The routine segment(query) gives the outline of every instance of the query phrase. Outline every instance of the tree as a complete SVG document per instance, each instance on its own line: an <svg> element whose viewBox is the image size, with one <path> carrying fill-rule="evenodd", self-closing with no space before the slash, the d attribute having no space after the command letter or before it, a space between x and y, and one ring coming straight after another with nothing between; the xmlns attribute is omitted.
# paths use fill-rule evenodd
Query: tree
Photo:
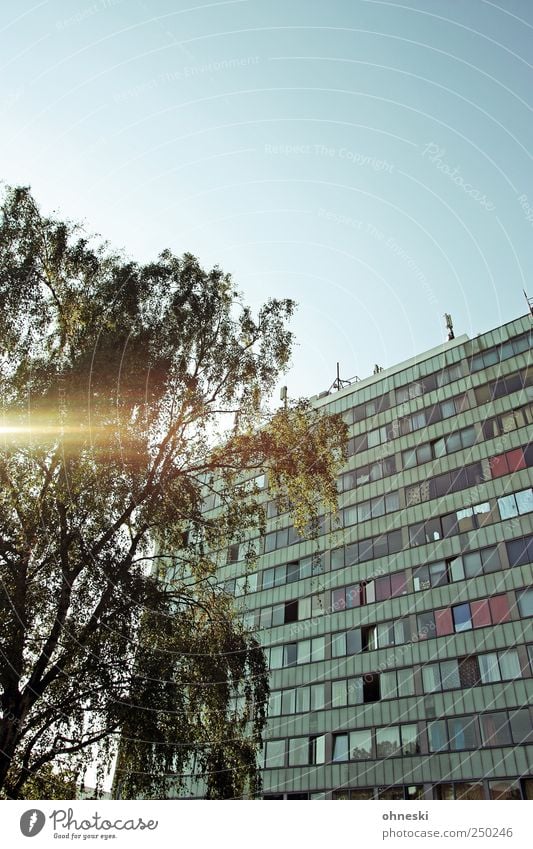
<svg viewBox="0 0 533 849"><path fill-rule="evenodd" d="M286 326L295 306L291 300L268 300L254 318L228 276L217 267L205 272L190 253L180 258L165 250L154 263L137 264L86 235L79 225L42 215L27 187L6 190L0 216L0 385L3 408L0 423L0 793L19 799L57 764L80 781L95 752L102 770L112 762L121 733L119 772L123 794L163 795L194 762L212 797L234 797L259 788L255 759L264 723L268 681L263 651L235 616L231 600L216 584L217 562L230 542L247 540L250 570L265 526L264 506L252 478L267 469L271 495L294 506L296 527L315 528L320 503L332 510L336 500L335 477L344 452L345 427L340 417L324 417L303 400L269 413L265 404L290 357L292 336ZM201 510L207 494L216 490L221 507L207 517Z"/></svg>

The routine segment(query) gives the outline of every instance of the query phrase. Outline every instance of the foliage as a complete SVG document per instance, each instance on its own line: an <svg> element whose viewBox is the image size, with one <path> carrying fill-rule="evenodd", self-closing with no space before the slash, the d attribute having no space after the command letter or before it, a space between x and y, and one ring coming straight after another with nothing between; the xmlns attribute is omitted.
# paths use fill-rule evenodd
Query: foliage
<svg viewBox="0 0 533 849"><path fill-rule="evenodd" d="M321 498L329 508L335 503L335 476L343 455L345 428L340 417L324 417L304 401L269 414L264 406L289 359L293 338L286 325L295 308L291 300L268 300L255 318L226 274L217 267L205 272L190 253L180 258L165 250L155 262L139 265L86 236L81 226L43 216L26 187L6 191L0 217L0 388L3 406L0 430L0 792L9 797L22 797L59 760L81 779L97 748L100 777L115 755L120 731L123 738L117 774L122 793L163 796L194 763L212 797L233 797L259 790L255 759L264 723L268 684L264 657L254 636L243 629L214 577L221 553L231 541L249 539L265 531L262 495L249 479L267 469L274 496L291 500L298 528L314 527ZM206 518L201 504L214 489L221 506ZM242 697L234 711L232 699L237 691Z"/></svg>

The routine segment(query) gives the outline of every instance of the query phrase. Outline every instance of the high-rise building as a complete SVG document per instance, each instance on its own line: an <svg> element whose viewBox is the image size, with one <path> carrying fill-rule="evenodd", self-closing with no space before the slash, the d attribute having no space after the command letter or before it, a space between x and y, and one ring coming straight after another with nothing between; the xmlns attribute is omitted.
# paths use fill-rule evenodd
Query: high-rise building
<svg viewBox="0 0 533 849"><path fill-rule="evenodd" d="M350 429L349 459L339 479L342 528L323 527L318 543L299 539L287 514L277 516L274 502L268 502L268 528L256 574L246 577L238 546L231 546L219 576L247 610L246 621L256 629L269 657L271 694L262 760L264 799L483 799L533 799L533 627L533 504L532 481L533 449L528 440L533 422L533 370L531 366L531 318L530 314L469 340L465 335L349 386L317 396L313 403L329 412L342 413Z"/></svg>

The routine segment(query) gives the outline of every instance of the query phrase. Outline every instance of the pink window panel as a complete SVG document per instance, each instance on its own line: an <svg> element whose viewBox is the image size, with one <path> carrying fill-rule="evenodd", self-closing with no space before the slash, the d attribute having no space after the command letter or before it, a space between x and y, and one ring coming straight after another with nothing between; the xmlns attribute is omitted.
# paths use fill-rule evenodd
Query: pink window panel
<svg viewBox="0 0 533 849"><path fill-rule="evenodd" d="M393 597L397 596L401 596L407 592L406 583L406 579L405 572L402 571L391 575L391 594Z"/></svg>
<svg viewBox="0 0 533 849"><path fill-rule="evenodd" d="M446 607L445 609L435 610L435 621L437 636L448 635L454 633L453 623L451 609Z"/></svg>
<svg viewBox="0 0 533 849"><path fill-rule="evenodd" d="M375 583L375 587L376 601L384 600L390 598L391 594L390 576L383 576L385 577L376 578Z"/></svg>
<svg viewBox="0 0 533 849"><path fill-rule="evenodd" d="M509 471L512 472L522 469L526 468L526 466L523 449L521 448L506 452L507 464L508 462Z"/></svg>
<svg viewBox="0 0 533 849"><path fill-rule="evenodd" d="M484 600L470 602L470 604L473 626L474 628L486 626L491 624L491 612L489 606L488 600L484 599Z"/></svg>
<svg viewBox="0 0 533 849"><path fill-rule="evenodd" d="M509 606L506 594L494 596L489 599L490 610L492 617L492 622L496 624L510 620L510 613Z"/></svg>
<svg viewBox="0 0 533 849"><path fill-rule="evenodd" d="M345 592L344 588L336 590L332 592L332 603L334 611L338 611L345 610L346 605L345 598Z"/></svg>
<svg viewBox="0 0 533 849"><path fill-rule="evenodd" d="M491 469L492 477L495 478L508 474L508 465L506 456L507 455L504 454L490 458L490 465Z"/></svg>

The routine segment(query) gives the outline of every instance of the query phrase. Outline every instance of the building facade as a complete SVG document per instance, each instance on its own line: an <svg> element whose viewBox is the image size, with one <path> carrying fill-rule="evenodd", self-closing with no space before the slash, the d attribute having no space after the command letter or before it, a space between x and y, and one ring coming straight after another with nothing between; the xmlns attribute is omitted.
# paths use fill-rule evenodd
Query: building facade
<svg viewBox="0 0 533 849"><path fill-rule="evenodd" d="M299 539L287 514L279 515L264 489L269 519L263 551L255 574L246 576L238 546L231 546L220 574L267 651L271 671L269 716L261 762L264 799L533 799L533 628L533 449L529 441L533 423L532 317L527 315L471 340L464 336L338 391L313 399L327 412L342 413L350 429L349 459L339 479L341 528L324 524L318 543Z"/></svg>

